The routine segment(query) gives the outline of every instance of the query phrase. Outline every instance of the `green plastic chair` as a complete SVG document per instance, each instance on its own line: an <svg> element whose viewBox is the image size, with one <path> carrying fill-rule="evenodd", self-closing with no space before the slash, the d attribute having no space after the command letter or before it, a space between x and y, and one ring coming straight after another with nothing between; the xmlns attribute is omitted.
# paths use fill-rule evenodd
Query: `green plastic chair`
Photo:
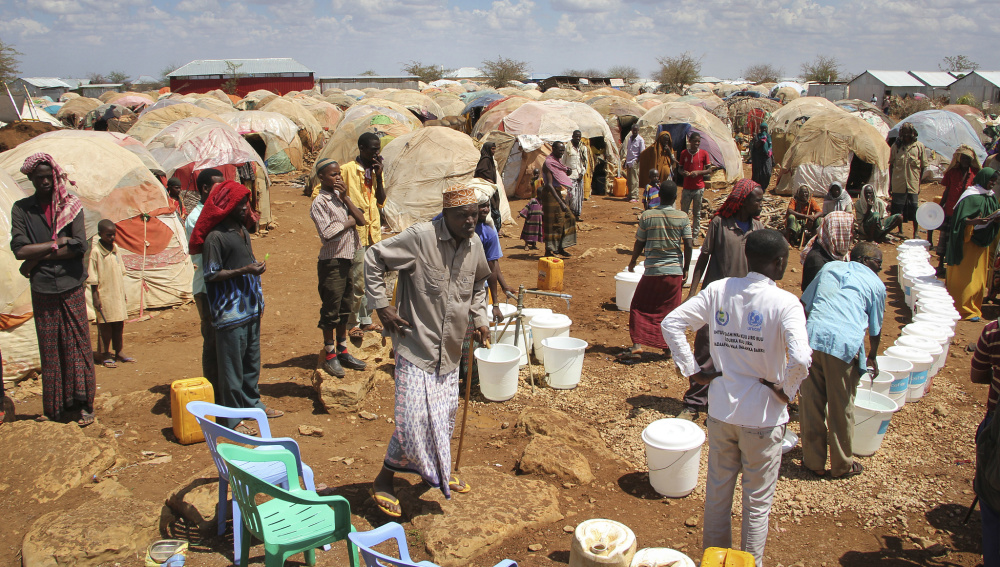
<svg viewBox="0 0 1000 567"><path fill-rule="evenodd" d="M231 444L221 444L216 448L227 465L233 496L238 502L242 514L240 567L247 567L251 534L265 543L265 567L282 567L289 556L304 551L306 564L316 564L315 548L340 540L347 540L350 567L359 567L357 547L348 540L348 534L356 530L350 522L351 514L348 501L340 496L318 496L315 491L300 488L294 454L284 448L262 452ZM233 462L277 462L283 463L287 472L290 489L286 490L259 479L238 466ZM270 496L271 500L258 505L255 497L259 494Z"/></svg>

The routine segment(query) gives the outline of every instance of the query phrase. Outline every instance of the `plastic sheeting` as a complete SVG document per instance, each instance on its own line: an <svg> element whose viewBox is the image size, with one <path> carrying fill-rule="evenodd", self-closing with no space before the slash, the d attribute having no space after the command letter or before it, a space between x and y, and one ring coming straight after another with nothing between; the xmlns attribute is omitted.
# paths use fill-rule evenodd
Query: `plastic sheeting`
<svg viewBox="0 0 1000 567"><path fill-rule="evenodd" d="M317 160L324 158L330 158L342 163L353 161L357 156L357 140L362 133L371 132L380 137L383 149L390 142L397 137L422 127L418 119L407 110L395 103L378 99L367 99L347 110L340 125L317 156Z"/></svg>
<svg viewBox="0 0 1000 567"><path fill-rule="evenodd" d="M60 138L71 138L106 139L135 154L151 172L157 175L162 175L166 173L163 167L142 143L129 135L115 132L109 132L78 130L61 130L48 132L38 136L39 139Z"/></svg>
<svg viewBox="0 0 1000 567"><path fill-rule="evenodd" d="M30 195L33 191L26 191L5 171L0 168L0 232L4 239L0 248L0 314L20 316L31 311L31 304L29 280L21 275L18 271L21 262L15 258L10 249L11 233L11 210L14 202Z"/></svg>
<svg viewBox="0 0 1000 567"><path fill-rule="evenodd" d="M773 155L775 162L779 163L783 160L785 153L791 145L800 128L810 117L830 112L842 112L844 111L825 98L819 97L802 97L788 103L772 113L768 124L772 135Z"/></svg>
<svg viewBox="0 0 1000 567"><path fill-rule="evenodd" d="M221 121L217 114L188 103L182 103L169 106L150 112L140 117L138 121L129 129L128 134L144 143L148 142L162 130L171 124L182 119L194 117L203 117L215 119Z"/></svg>
<svg viewBox="0 0 1000 567"><path fill-rule="evenodd" d="M254 162L263 168L264 162L253 148L233 127L215 120L206 118L188 118L176 122L165 128L147 143L147 148L163 167L169 178L178 167L191 163L196 171L224 165L232 165Z"/></svg>
<svg viewBox="0 0 1000 567"><path fill-rule="evenodd" d="M617 153L618 144L603 116L593 108L583 103L558 100L527 102L502 119L502 130L513 135L529 134L538 136L547 142L561 141L568 142L574 130L579 129L584 137L589 138L602 137L610 154Z"/></svg>
<svg viewBox="0 0 1000 567"><path fill-rule="evenodd" d="M293 101L279 97L265 104L257 109L268 112L277 112L287 117L299 127L298 135L307 149L314 150L320 147L324 141L323 128L310 113L302 106Z"/></svg>
<svg viewBox="0 0 1000 567"><path fill-rule="evenodd" d="M890 130L889 139L898 137L899 127L904 123L910 123L916 128L919 140L928 148L940 155L943 161L950 162L956 149L962 144L970 145L982 164L986 158L986 151L976 132L965 118L949 111L941 110L926 110L910 115L902 120Z"/></svg>
<svg viewBox="0 0 1000 567"><path fill-rule="evenodd" d="M512 112L524 105L532 101L530 99L518 97L512 97L496 101L481 114L479 119L474 126L472 132L472 137L477 140L482 140L484 136L491 132L500 130L503 119Z"/></svg>
<svg viewBox="0 0 1000 567"><path fill-rule="evenodd" d="M335 130L337 126L343 118L343 111L336 105L329 102L312 97L302 97L295 100L306 109L317 121L326 132L331 132Z"/></svg>
<svg viewBox="0 0 1000 567"><path fill-rule="evenodd" d="M442 210L442 194L449 187L459 183L470 184L481 153L469 136L446 127L430 126L397 137L382 150L386 191L386 201L381 213L392 231L400 232L416 222L428 221ZM510 221L509 207L503 221ZM504 195L501 203L507 203Z"/></svg>
<svg viewBox="0 0 1000 567"><path fill-rule="evenodd" d="M647 111L636 124L648 148L654 143L660 125L668 124L687 124L712 140L707 145L703 139L703 146L712 155L711 147L717 148L717 154L711 158L714 164L723 166L726 171L726 183L732 183L744 177L742 157L728 126L715 116L703 108L682 102L666 102ZM676 139L674 143L683 143Z"/></svg>
<svg viewBox="0 0 1000 567"><path fill-rule="evenodd" d="M283 141L287 144L297 138L298 126L288 118L281 114L275 112L255 111L245 111L241 112L231 112L218 117L242 135L253 133L267 133Z"/></svg>
<svg viewBox="0 0 1000 567"><path fill-rule="evenodd" d="M56 114L55 117L61 120L68 125L75 127L80 124L85 116L91 111L99 107L102 103L96 99L84 97L78 97L65 103Z"/></svg>
<svg viewBox="0 0 1000 567"><path fill-rule="evenodd" d="M445 114L439 105L430 97L417 91L408 89L404 89L385 94L383 98L396 103L421 116L428 120L438 119L444 116ZM365 103L364 99L360 103Z"/></svg>

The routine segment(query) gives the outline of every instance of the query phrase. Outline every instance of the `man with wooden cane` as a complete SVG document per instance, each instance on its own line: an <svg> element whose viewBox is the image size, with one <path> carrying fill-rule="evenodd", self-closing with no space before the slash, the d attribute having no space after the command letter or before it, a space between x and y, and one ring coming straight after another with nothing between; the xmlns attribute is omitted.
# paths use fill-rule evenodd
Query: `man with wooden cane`
<svg viewBox="0 0 1000 567"><path fill-rule="evenodd" d="M373 245L365 255L366 293L387 333L392 337L395 351L395 431L389 443L383 467L370 492L379 509L393 518L402 514L393 484L394 473L416 473L450 499L451 492L466 493L472 487L452 475L451 441L459 399L459 362L470 314L476 328L472 338L485 345L489 336L486 302L486 282L491 272L480 240L474 233L479 214L476 194L472 188L458 184L443 194L443 219L413 225L398 235ZM392 306L383 278L386 271L398 271L397 302Z"/></svg>

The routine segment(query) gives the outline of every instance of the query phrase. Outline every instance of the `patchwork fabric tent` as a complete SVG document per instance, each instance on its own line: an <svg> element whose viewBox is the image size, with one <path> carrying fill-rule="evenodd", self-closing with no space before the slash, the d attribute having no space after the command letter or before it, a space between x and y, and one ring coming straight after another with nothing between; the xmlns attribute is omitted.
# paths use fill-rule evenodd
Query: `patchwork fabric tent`
<svg viewBox="0 0 1000 567"><path fill-rule="evenodd" d="M321 99L310 96L303 96L295 99L295 101L307 110L318 122L325 132L331 132L335 130L337 126L343 118L343 110L336 105Z"/></svg>
<svg viewBox="0 0 1000 567"><path fill-rule="evenodd" d="M708 152L713 164L725 167L724 180L721 171L717 175L728 184L744 177L742 157L729 128L718 118L703 108L682 102L666 102L649 110L641 117L636 125L647 146L653 145L659 132L665 130L670 131L675 150L679 151L684 148L688 132L699 132L702 136L701 148Z"/></svg>
<svg viewBox="0 0 1000 567"><path fill-rule="evenodd" d="M842 111L834 104L823 97L801 97L786 104L772 113L769 125L772 136L772 150L775 163L781 163L785 153L791 144L802 125L813 116L832 111L837 112Z"/></svg>
<svg viewBox="0 0 1000 567"><path fill-rule="evenodd" d="M886 138L890 130L897 122L884 113L876 106L868 102L856 99L844 99L833 103L840 108L848 112L853 113L873 126Z"/></svg>
<svg viewBox="0 0 1000 567"><path fill-rule="evenodd" d="M83 201L88 239L96 235L98 222L103 219L111 219L117 226L117 240L126 268L126 291L130 313L150 308L173 306L191 300L191 284L193 273L183 225L168 202L165 188L135 154L108 140L88 137L53 137L30 140L0 155L0 166L28 193L34 192L31 183L19 170L25 159L36 152L49 152L76 184L70 190Z"/></svg>
<svg viewBox="0 0 1000 567"><path fill-rule="evenodd" d="M326 101L339 107L343 112L358 102L357 98L349 96L342 92L333 93L328 90L322 96Z"/></svg>
<svg viewBox="0 0 1000 567"><path fill-rule="evenodd" d="M165 184L167 177L163 167L142 143L129 135L115 132L109 132L78 130L60 130L41 134L38 138L43 140L54 138L97 139L102 139L110 141L131 152L139 158L147 168Z"/></svg>
<svg viewBox="0 0 1000 567"><path fill-rule="evenodd" d="M318 149L323 143L325 139L323 128L310 113L304 107L293 101L282 97L278 97L256 108L266 112L276 112L287 117L299 127L298 134L302 141L304 147L308 150Z"/></svg>
<svg viewBox="0 0 1000 567"><path fill-rule="evenodd" d="M141 116L137 122L129 129L127 133L144 143L148 142L162 130L171 124L182 119L194 117L200 117L211 118L223 122L216 114L188 103L184 103L164 107Z"/></svg>
<svg viewBox="0 0 1000 567"><path fill-rule="evenodd" d="M165 128L146 144L150 152L162 165L168 177L177 177L181 182L183 191L197 191L196 176L204 169L215 168L221 171L227 180L236 180L251 189L251 207L260 214L259 226L268 227L272 221L269 200L269 180L264 162L255 150L237 131L227 124L208 118L188 118L176 122Z"/></svg>
<svg viewBox="0 0 1000 567"><path fill-rule="evenodd" d="M286 173L303 168L303 145L297 134L298 128L290 119L278 113L259 111L231 112L219 117L246 139L264 161L267 171L272 174Z"/></svg>
<svg viewBox="0 0 1000 567"><path fill-rule="evenodd" d="M130 108L113 103L106 103L92 110L85 115L79 127L86 130L92 130L99 129L99 124L103 124L103 128L107 131L126 133L137 121L138 117Z"/></svg>
<svg viewBox="0 0 1000 567"><path fill-rule="evenodd" d="M629 98L609 95L603 95L588 99L585 103L599 112L604 118L612 132L613 138L619 142L622 138L621 134L622 128L620 122L620 117L629 116L639 119L648 110L636 103Z"/></svg>
<svg viewBox="0 0 1000 567"><path fill-rule="evenodd" d="M317 160L324 158L330 158L342 163L353 161L357 156L357 140L363 132L372 132L379 136L383 150L392 139L422 127L420 121L405 108L393 102L380 99L366 99L347 110L340 125L317 156Z"/></svg>
<svg viewBox="0 0 1000 567"><path fill-rule="evenodd" d="M771 114L781 108L781 104L766 98L744 97L734 97L726 100L726 109L734 132L752 135L756 134L759 125L767 120Z"/></svg>
<svg viewBox="0 0 1000 567"><path fill-rule="evenodd" d="M441 92L436 92L427 95L439 105L444 116L452 116L461 114L466 105L458 96L453 93Z"/></svg>
<svg viewBox="0 0 1000 567"><path fill-rule="evenodd" d="M532 101L530 99L518 97L509 97L494 102L487 106L474 125L472 129L472 137L477 140L481 140L484 136L490 132L500 130L504 118L518 108Z"/></svg>
<svg viewBox="0 0 1000 567"><path fill-rule="evenodd" d="M386 187L386 201L382 211L383 217L393 231L398 232L417 222L427 221L442 211L442 193L451 186L460 183L470 184L481 153L469 136L449 128L438 126L429 126L399 136L385 146L382 152L384 162L384 180ZM506 196L501 189L501 213L503 222L509 222L511 218ZM481 180L475 181L497 188L497 186Z"/></svg>
<svg viewBox="0 0 1000 567"><path fill-rule="evenodd" d="M22 379L32 371L39 370L41 364L32 312L29 280L19 273L20 261L16 259L10 249L11 231L11 210L13 203L33 193L33 189L27 191L20 187L6 171L0 168L0 232L4 239L0 248L0 352L3 358L3 380L12 383Z"/></svg>
<svg viewBox="0 0 1000 567"><path fill-rule="evenodd" d="M394 102L406 108L417 116L423 121L437 119L446 115L439 105L431 97L414 90L406 89L404 90L397 90L385 94L382 98L389 101ZM360 102L364 103L365 99Z"/></svg>
<svg viewBox="0 0 1000 567"><path fill-rule="evenodd" d="M195 97L189 96L182 99L184 101L217 114L220 114L234 111L235 107L229 100L223 101L211 96L203 95Z"/></svg>
<svg viewBox="0 0 1000 567"><path fill-rule="evenodd" d="M539 100L542 101L554 100L573 101L581 101L584 97L583 93L575 89L566 89L555 87L543 92Z"/></svg>
<svg viewBox="0 0 1000 567"><path fill-rule="evenodd" d="M846 189L859 190L864 183L871 183L880 197L888 196L889 147L880 132L873 126L854 114L842 112L827 112L814 116L804 123L781 162L782 173L775 190L777 194L790 195L801 185L808 185L815 196L825 196L828 188L835 181L840 182Z"/></svg>
<svg viewBox="0 0 1000 567"><path fill-rule="evenodd" d="M79 96L66 102L54 116L60 120L69 127L76 128L81 125L85 116L91 111L99 107L102 103L96 99Z"/></svg>

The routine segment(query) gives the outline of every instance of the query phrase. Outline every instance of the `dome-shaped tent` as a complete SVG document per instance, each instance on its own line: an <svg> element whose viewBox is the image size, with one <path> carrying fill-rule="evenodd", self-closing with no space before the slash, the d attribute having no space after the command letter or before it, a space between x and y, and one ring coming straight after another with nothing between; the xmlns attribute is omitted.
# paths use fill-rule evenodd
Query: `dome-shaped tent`
<svg viewBox="0 0 1000 567"><path fill-rule="evenodd" d="M781 108L781 103L765 98L745 97L732 97L726 101L727 112L734 132L746 134L751 136L755 134L760 124L770 117L772 113Z"/></svg>
<svg viewBox="0 0 1000 567"><path fill-rule="evenodd" d="M54 116L60 120L68 126L72 128L78 128L83 122L84 117L91 111L103 105L98 99L83 97L77 97L66 102Z"/></svg>
<svg viewBox="0 0 1000 567"><path fill-rule="evenodd" d="M287 117L299 127L298 135L302 140L303 146L308 150L315 150L322 146L325 139L323 129L313 116L304 107L293 101L279 97L255 108L266 112L277 112Z"/></svg>
<svg viewBox="0 0 1000 567"><path fill-rule="evenodd" d="M905 123L910 123L916 128L918 135L918 140L937 155L929 157L939 170L950 162L956 149L963 144L969 145L976 154L981 164L986 161L986 151L975 130L964 117L953 112L942 110L926 110L908 116L895 125L890 131L888 138L892 140L898 137L898 132L901 125Z"/></svg>
<svg viewBox="0 0 1000 567"><path fill-rule="evenodd" d="M814 195L823 196L835 180L855 194L865 183L871 183L880 197L888 196L889 146L875 127L851 113L839 111L817 114L804 123L781 162L782 174L775 190L777 194L790 195L801 185L809 185Z"/></svg>
<svg viewBox="0 0 1000 567"><path fill-rule="evenodd" d="M110 132L79 130L59 130L51 132L47 132L37 137L40 139L63 138L90 139L102 139L110 141L135 154L151 172L165 183L167 177L164 168L141 142L126 134L115 132Z"/></svg>
<svg viewBox="0 0 1000 567"><path fill-rule="evenodd" d="M208 118L188 118L176 122L165 128L146 144L150 152L162 165L169 177L176 177L181 181L182 191L197 191L196 177L202 170L212 168L219 169L227 180L236 180L251 189L251 207L260 214L260 226L267 227L272 221L269 203L269 181L264 163L253 147L230 125Z"/></svg>
<svg viewBox="0 0 1000 567"><path fill-rule="evenodd" d="M428 126L400 136L387 144L383 150L384 180L386 188L386 201L382 211L383 217L394 232L402 231L414 223L429 220L442 211L442 193L450 186L471 181L480 156L480 151L468 135L448 128L437 126ZM504 222L510 221L510 213L505 196L501 190L501 211Z"/></svg>
<svg viewBox="0 0 1000 567"><path fill-rule="evenodd" d="M13 203L33 193L22 189L5 170L0 169L0 232L3 236L5 245L0 248L0 350L3 356L3 380L12 383L26 376L32 371L40 370L41 363L39 354L32 310L30 287L29 280L19 273L21 262L15 258L9 247L11 236L11 211Z"/></svg>
<svg viewBox="0 0 1000 567"><path fill-rule="evenodd" d="M397 90L393 92L385 94L382 98L398 104L406 108L422 121L438 119L446 115L441 108L431 97L414 90L407 89L405 90ZM364 99L360 102L364 104Z"/></svg>
<svg viewBox="0 0 1000 567"><path fill-rule="evenodd" d="M439 105L444 116L460 115L466 104L458 96L453 93L439 92L435 92L427 95Z"/></svg>
<svg viewBox="0 0 1000 567"><path fill-rule="evenodd" d="M474 125L472 131L472 137L477 140L482 140L483 136L492 131L500 130L503 119L513 111L527 103L532 102L531 99L516 97L510 97L493 102L486 107Z"/></svg>
<svg viewBox="0 0 1000 567"><path fill-rule="evenodd" d="M834 102L834 104L843 110L854 114L867 122L879 130L883 137L887 137L890 130L897 122L892 119L881 111L878 107L868 102L856 99L845 99Z"/></svg>
<svg viewBox="0 0 1000 567"><path fill-rule="evenodd" d="M317 121L326 133L333 132L342 119L344 113L338 106L324 100L309 96L296 99L296 102L305 108Z"/></svg>
<svg viewBox="0 0 1000 567"><path fill-rule="evenodd" d="M204 117L222 121L215 113L187 103L183 103L164 107L141 116L137 122L128 130L128 134L145 143L151 139L163 129L180 119L195 117Z"/></svg>
<svg viewBox="0 0 1000 567"><path fill-rule="evenodd" d="M249 143L264 161L267 171L272 174L282 174L303 168L303 146L298 134L298 126L288 118L278 113L261 111L228 112L220 117Z"/></svg>
<svg viewBox="0 0 1000 567"><path fill-rule="evenodd" d="M28 194L34 191L29 180L19 170L25 159L34 153L45 152L53 156L75 184L69 190L80 198L83 204L87 238L96 236L99 220L109 219L117 225L117 241L126 269L125 280L129 311L176 305L190 300L193 271L183 226L168 202L165 188L136 155L108 140L92 138L56 137L45 139L33 139L0 155L0 165Z"/></svg>
<svg viewBox="0 0 1000 567"><path fill-rule="evenodd" d="M725 183L732 183L743 177L743 163L742 158L729 129L720 119L703 108L682 102L666 102L649 110L638 120L637 127L647 146L652 145L660 131L666 130L671 133L675 151L684 149L688 133L696 131L702 135L701 149L705 149L709 153L712 163L725 167Z"/></svg>
<svg viewBox="0 0 1000 567"><path fill-rule="evenodd" d="M832 111L837 112L842 111L834 104L823 97L802 97L788 103L772 113L769 125L772 136L772 149L775 162L781 163L785 152L793 141L796 134L803 124L812 116Z"/></svg>
<svg viewBox="0 0 1000 567"><path fill-rule="evenodd" d="M357 140L363 132L371 132L379 136L383 149L393 139L421 127L419 120L409 111L395 103L379 99L365 99L349 109L337 130L330 138L316 159L329 158L343 164L355 160L358 151Z"/></svg>

